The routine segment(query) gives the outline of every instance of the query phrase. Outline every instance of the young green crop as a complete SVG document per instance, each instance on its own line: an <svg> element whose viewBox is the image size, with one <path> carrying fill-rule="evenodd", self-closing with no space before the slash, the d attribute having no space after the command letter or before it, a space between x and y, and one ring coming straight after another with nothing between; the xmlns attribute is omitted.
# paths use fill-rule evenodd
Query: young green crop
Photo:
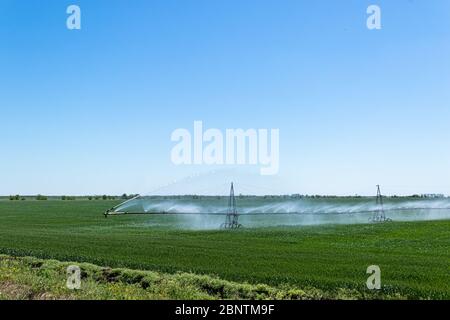
<svg viewBox="0 0 450 320"><path fill-rule="evenodd" d="M102 212L119 202L110 200L92 201L86 200L64 201L0 201L0 252L21 257L27 255L43 258L50 258L66 261L89 262L111 267L124 267L170 273L181 271L218 276L222 279L255 284L262 283L276 287L288 286L301 288L309 286L329 292L336 292L341 289L355 290L362 294L367 293L366 282L367 277L366 270L369 265L379 265L382 273L382 293L386 296L399 296L411 298L450 299L450 252L449 221L413 222L378 224L301 227L280 227L236 230L232 231L215 230L203 231L176 229L178 216L121 216L104 218Z"/></svg>

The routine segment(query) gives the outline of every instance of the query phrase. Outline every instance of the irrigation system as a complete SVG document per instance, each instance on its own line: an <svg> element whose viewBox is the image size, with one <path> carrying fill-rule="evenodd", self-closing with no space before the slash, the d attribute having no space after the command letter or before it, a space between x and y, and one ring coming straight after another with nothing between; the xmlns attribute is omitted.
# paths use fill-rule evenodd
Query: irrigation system
<svg viewBox="0 0 450 320"><path fill-rule="evenodd" d="M206 215L226 215L225 222L221 224L221 228L226 229L235 229L243 227L238 221L239 215L237 211L236 204L236 198L235 200L233 181L230 188L230 193L228 203L228 209L226 213L203 213ZM128 203L140 198L140 195L136 195L136 196L121 203L107 210L104 214L105 218L111 215L136 214L151 214L155 215L178 214L193 214L191 213L178 213L156 212L136 212L118 211L116 210ZM198 212L194 214L199 214Z"/></svg>
<svg viewBox="0 0 450 320"><path fill-rule="evenodd" d="M127 211L119 208L126 208L126 204L138 199L142 197L138 195L119 204L107 210L104 214L105 218L116 215L166 215L202 215L225 216L225 221L221 224L221 228L226 229L235 229L243 227L239 222L239 214L237 209L233 183L231 183L230 192L228 199L228 207L226 212L169 212ZM373 214L369 221L375 223L379 223L392 221L392 219L386 217L386 211L391 211L384 208L383 199L379 185L377 185L376 208L375 210L366 210L347 212L350 214L358 214L371 213ZM308 214L307 212L252 212L250 213L245 213L246 216L281 215L301 215ZM392 210L398 211L403 210L411 210L408 208L397 208ZM325 214L330 212L311 212L310 214L318 214L322 213ZM432 209L430 208L414 208L417 209ZM442 209L440 208L431 208L434 209Z"/></svg>
<svg viewBox="0 0 450 320"><path fill-rule="evenodd" d="M379 185L377 185L377 189L376 204L378 208L373 212L373 215L371 219L368 219L372 222L388 222L393 220L391 219L386 217L385 212L383 205L383 199Z"/></svg>
<svg viewBox="0 0 450 320"><path fill-rule="evenodd" d="M237 212L236 206L236 202L235 198L234 191L233 183L231 183L230 193L228 205L228 209L226 214L226 218L225 222L221 225L221 228L226 229L236 229L242 227L242 225L238 223L238 218L239 216Z"/></svg>

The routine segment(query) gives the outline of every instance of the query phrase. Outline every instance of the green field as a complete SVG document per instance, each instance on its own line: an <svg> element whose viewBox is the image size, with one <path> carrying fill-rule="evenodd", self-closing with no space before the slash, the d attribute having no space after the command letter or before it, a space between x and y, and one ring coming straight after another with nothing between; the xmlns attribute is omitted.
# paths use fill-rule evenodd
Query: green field
<svg viewBox="0 0 450 320"><path fill-rule="evenodd" d="M450 299L450 221L414 222L397 222L381 224L326 226L260 228L231 231L214 230L216 231L180 230L169 225L177 225L178 216L122 216L103 218L103 211L119 202L106 200L92 201L85 200L65 201L54 200L42 201L17 201L1 200L0 205L0 253L12 256L28 256L65 261L89 262L102 266L131 268L173 274L180 271L189 273L210 275L229 281L254 284L266 284L272 287L313 288L331 293L327 297L337 297L340 290L354 291L359 298L366 294L376 297L392 297ZM379 265L382 273L382 292L375 295L368 292L365 285L367 277L366 270L369 265Z"/></svg>

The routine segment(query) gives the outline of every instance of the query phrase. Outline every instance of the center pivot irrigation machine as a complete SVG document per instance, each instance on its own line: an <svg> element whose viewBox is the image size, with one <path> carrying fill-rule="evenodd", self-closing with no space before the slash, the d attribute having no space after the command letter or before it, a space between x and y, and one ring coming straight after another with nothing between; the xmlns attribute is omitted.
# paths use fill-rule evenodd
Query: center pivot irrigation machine
<svg viewBox="0 0 450 320"><path fill-rule="evenodd" d="M235 200L233 181L230 188L230 194L228 200L228 208L226 213L212 213L214 212L206 213L201 213L207 215L225 215L225 222L221 224L221 228L226 229L237 229L243 226L238 222L239 216L236 205L236 198ZM110 215L136 214L151 214L156 215L179 214L183 214L178 212L171 213L171 212L147 212L125 211L120 208L126 208L128 204L141 198L142 196L138 195L121 203L116 206L109 209L104 213L105 219Z"/></svg>
<svg viewBox="0 0 450 320"><path fill-rule="evenodd" d="M116 215L134 214L137 215L141 214L154 215L206 215L225 216L225 221L219 226L224 229L237 229L243 227L239 222L239 215L237 209L236 200L234 192L234 186L232 181L228 198L228 205L227 209L223 211L219 210L215 212L210 211L201 213L197 212L161 211L155 211L145 210L144 205L146 203L153 202L154 199L148 199L139 195L125 201L107 210L104 214L105 218L109 216ZM392 219L386 217L382 194L379 185L377 185L376 205L375 209L363 211L354 211L351 213L369 213L373 215L368 220L373 223L382 223L392 221ZM248 212L243 215L249 216L252 215L301 215L307 214L304 212ZM318 215L318 212L313 213Z"/></svg>

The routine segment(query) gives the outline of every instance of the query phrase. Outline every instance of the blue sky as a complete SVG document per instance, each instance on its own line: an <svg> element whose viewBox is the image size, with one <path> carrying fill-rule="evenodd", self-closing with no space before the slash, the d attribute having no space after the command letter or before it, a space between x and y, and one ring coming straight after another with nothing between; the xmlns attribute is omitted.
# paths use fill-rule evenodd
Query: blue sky
<svg viewBox="0 0 450 320"><path fill-rule="evenodd" d="M212 169L207 166L174 166L170 160L171 132L178 128L192 129L194 120L202 120L206 128L280 128L280 168L275 193L373 194L375 184L381 184L386 192L399 194L436 192L450 194L450 4L449 0L345 1L205 1L135 1L103 0L42 1L0 0L0 97L2 152L0 159L0 194L32 194L145 193L171 181ZM80 5L82 15L82 30L66 29L66 7L72 4ZM371 4L380 5L382 12L382 30L366 29L366 9Z"/></svg>

